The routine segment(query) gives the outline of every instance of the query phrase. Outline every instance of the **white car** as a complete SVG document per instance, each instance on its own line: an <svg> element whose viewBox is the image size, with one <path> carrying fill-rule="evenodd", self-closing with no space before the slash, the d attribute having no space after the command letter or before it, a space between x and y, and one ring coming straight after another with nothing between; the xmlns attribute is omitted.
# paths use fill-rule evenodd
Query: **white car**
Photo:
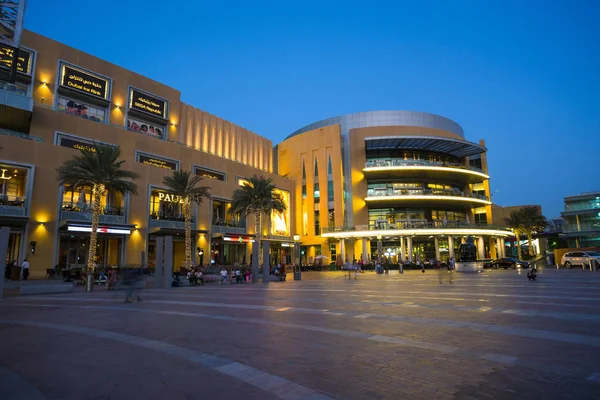
<svg viewBox="0 0 600 400"><path fill-rule="evenodd" d="M573 252L569 252L564 254L561 259L561 265L569 269L574 265L580 265L585 268L590 265L590 260L595 260L598 265L600 265L600 253L593 251L577 251Z"/></svg>

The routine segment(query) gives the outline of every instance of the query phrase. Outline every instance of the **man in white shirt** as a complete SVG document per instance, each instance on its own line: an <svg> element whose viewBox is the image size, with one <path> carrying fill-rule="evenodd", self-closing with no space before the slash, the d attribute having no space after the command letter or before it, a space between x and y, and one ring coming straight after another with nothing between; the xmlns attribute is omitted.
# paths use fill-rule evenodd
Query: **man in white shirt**
<svg viewBox="0 0 600 400"><path fill-rule="evenodd" d="M23 275L23 280L27 280L29 273L30 263L26 260L28 259L24 259L24 261L22 265Z"/></svg>
<svg viewBox="0 0 600 400"><path fill-rule="evenodd" d="M219 283L220 284L224 282L228 275L226 269L223 267L221 271L220 270L221 280Z"/></svg>

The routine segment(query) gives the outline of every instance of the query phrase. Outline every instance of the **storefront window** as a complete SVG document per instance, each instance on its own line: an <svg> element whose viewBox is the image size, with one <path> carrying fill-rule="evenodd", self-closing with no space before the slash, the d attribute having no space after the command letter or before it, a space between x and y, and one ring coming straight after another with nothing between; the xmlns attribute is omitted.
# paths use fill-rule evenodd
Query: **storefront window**
<svg viewBox="0 0 600 400"><path fill-rule="evenodd" d="M99 122L105 122L106 108L104 108L84 103L78 100L77 101L67 98L63 97L59 97L57 102L57 106L58 110L87 119Z"/></svg>
<svg viewBox="0 0 600 400"><path fill-rule="evenodd" d="M62 209L66 211L87 212L91 212L93 199L92 198L92 188L88 186L81 189L65 190L63 194ZM100 204L102 209L102 213L108 215L124 215L124 198L122 194L114 192L106 191L102 194Z"/></svg>
<svg viewBox="0 0 600 400"><path fill-rule="evenodd" d="M28 96L29 92L29 84L27 84L20 82L11 83L3 80L0 80L0 89L5 90L5 91L18 94L22 96Z"/></svg>
<svg viewBox="0 0 600 400"><path fill-rule="evenodd" d="M185 219L183 213L183 200L174 194L168 192L157 190L152 190L150 200L150 218L152 219L176 221L184 221Z"/></svg>
<svg viewBox="0 0 600 400"><path fill-rule="evenodd" d="M27 176L28 170L23 168L14 167L8 165L0 164L0 205L8 205L12 206L23 207L25 203Z"/></svg>
<svg viewBox="0 0 600 400"><path fill-rule="evenodd" d="M226 201L218 200L213 200L213 204L212 225L223 226L246 228L246 218L238 216L237 214L231 213L231 203Z"/></svg>

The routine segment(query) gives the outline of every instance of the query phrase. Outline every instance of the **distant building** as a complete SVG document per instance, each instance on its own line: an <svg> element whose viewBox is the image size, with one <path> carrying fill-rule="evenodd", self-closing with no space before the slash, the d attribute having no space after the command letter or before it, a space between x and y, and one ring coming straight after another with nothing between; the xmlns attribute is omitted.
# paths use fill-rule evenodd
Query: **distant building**
<svg viewBox="0 0 600 400"><path fill-rule="evenodd" d="M508 206L504 207L496 204L492 204L492 224L499 226L505 226L505 219L509 217L510 213L516 210L519 210L525 207L538 207L540 214L542 214L542 207L539 205L534 205L532 204L528 205L524 205Z"/></svg>
<svg viewBox="0 0 600 400"><path fill-rule="evenodd" d="M565 210L561 214L564 220L564 224L562 230L563 236L568 242L570 248L593 247L600 247L600 190L593 192L588 192L577 195L564 198Z"/></svg>

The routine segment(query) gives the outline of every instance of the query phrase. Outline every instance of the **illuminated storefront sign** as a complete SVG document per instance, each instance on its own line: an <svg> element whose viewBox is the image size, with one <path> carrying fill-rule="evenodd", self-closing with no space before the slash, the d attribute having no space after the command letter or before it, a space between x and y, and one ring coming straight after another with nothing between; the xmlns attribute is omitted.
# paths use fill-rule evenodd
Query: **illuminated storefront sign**
<svg viewBox="0 0 600 400"><path fill-rule="evenodd" d="M225 181L226 179L226 174L221 172L203 168L196 167L195 170L195 174L203 177L209 179L221 181Z"/></svg>
<svg viewBox="0 0 600 400"><path fill-rule="evenodd" d="M8 176L6 173L10 170L6 169L0 169L1 175L0 174L0 179L7 180L13 179L12 178L12 176Z"/></svg>
<svg viewBox="0 0 600 400"><path fill-rule="evenodd" d="M60 146L63 147L71 148L83 151L92 152L96 152L95 146L94 146L93 142L82 141L65 137L60 137Z"/></svg>
<svg viewBox="0 0 600 400"><path fill-rule="evenodd" d="M27 75L31 75L31 54L28 50L20 49L18 51L17 68L17 72L22 73ZM3 45L0 48L0 66L5 67L10 69L12 67L14 58L14 51L15 49L9 46Z"/></svg>
<svg viewBox="0 0 600 400"><path fill-rule="evenodd" d="M278 189L274 189L274 193L279 194L283 201L286 206L286 211L279 213L275 211L271 213L271 232L273 235L284 236L290 236L290 228L289 224L290 218L290 192L284 190Z"/></svg>
<svg viewBox="0 0 600 400"><path fill-rule="evenodd" d="M113 228L99 226L97 230L98 233L121 234L129 235L131 233L131 229ZM67 230L73 232L91 232L91 227L79 226L68 226Z"/></svg>
<svg viewBox="0 0 600 400"><path fill-rule="evenodd" d="M251 238L239 236L239 237L224 236L223 239L223 241L235 242L240 243L253 243L255 240Z"/></svg>
<svg viewBox="0 0 600 400"><path fill-rule="evenodd" d="M157 194L160 202L182 203L183 203L183 198L180 197L180 196L163 192L158 192Z"/></svg>
<svg viewBox="0 0 600 400"><path fill-rule="evenodd" d="M62 64L61 73L60 85L84 94L93 96L104 99L108 99L109 95L109 81L106 79L99 76L69 65Z"/></svg>
<svg viewBox="0 0 600 400"><path fill-rule="evenodd" d="M147 165L177 171L179 166L177 162L172 160L160 158L140 153L138 153L137 158L137 162Z"/></svg>
<svg viewBox="0 0 600 400"><path fill-rule="evenodd" d="M134 88L130 88L129 99L129 109L139 111L145 113L164 119L168 119L168 101L152 95L151 95Z"/></svg>

